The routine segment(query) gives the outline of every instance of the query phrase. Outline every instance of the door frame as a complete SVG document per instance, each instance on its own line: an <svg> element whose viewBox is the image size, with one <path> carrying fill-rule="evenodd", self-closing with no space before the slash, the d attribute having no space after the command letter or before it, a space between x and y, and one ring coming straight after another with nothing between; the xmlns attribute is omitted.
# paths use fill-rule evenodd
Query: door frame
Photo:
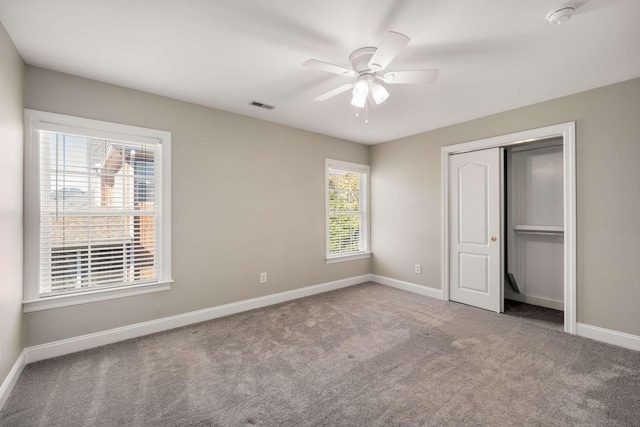
<svg viewBox="0 0 640 427"><path fill-rule="evenodd" d="M441 251L442 257L441 276L443 300L448 301L450 296L449 270L450 266L449 259L449 155L491 148L515 146L520 144L558 137L562 137L563 144L564 236L564 331L571 334L576 334L576 272L576 171L576 152L575 121L561 124L478 140L441 147L441 171L442 175L441 202L442 213L441 230ZM504 201L504 189L501 183L501 200ZM501 285L500 299L503 299L503 290ZM501 269L504 269L504 262L501 258Z"/></svg>

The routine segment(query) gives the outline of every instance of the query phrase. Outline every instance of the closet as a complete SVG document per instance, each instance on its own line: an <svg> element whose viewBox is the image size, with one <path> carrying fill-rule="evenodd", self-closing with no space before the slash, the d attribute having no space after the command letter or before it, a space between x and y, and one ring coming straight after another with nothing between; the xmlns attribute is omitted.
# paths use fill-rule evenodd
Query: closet
<svg viewBox="0 0 640 427"><path fill-rule="evenodd" d="M513 316L528 317L545 327L560 328L569 333L576 334L576 179L575 168L576 160L575 123L570 122L551 126L442 147L442 243L443 263L442 267L443 299L457 302L499 313L504 312Z"/></svg>
<svg viewBox="0 0 640 427"><path fill-rule="evenodd" d="M563 188L563 147L561 138L504 148L505 182L505 234L506 241L505 262L504 298L530 304L558 310L564 310L564 238L563 219L564 215Z"/></svg>

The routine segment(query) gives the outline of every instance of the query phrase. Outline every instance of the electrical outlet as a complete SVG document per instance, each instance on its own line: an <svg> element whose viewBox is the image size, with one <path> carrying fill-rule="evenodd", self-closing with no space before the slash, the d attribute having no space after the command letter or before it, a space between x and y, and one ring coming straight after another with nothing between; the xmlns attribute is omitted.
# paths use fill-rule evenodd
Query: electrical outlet
<svg viewBox="0 0 640 427"><path fill-rule="evenodd" d="M415 264L415 273L417 274L421 274L421 265L419 264Z"/></svg>
<svg viewBox="0 0 640 427"><path fill-rule="evenodd" d="M267 283L267 272L261 272L260 275L260 284Z"/></svg>

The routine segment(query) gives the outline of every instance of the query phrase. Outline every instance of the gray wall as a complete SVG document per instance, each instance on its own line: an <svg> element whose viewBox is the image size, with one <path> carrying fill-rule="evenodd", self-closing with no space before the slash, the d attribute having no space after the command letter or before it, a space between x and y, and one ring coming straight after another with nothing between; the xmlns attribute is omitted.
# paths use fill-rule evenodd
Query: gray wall
<svg viewBox="0 0 640 427"><path fill-rule="evenodd" d="M26 316L27 345L34 345L361 274L370 272L432 287L440 288L440 147L447 145L576 120L577 124L578 215L578 322L640 335L640 250L633 237L640 236L640 223L636 218L640 209L640 168L635 167L640 155L640 79L630 81L432 131L369 148L362 145L120 87L28 66L25 107L170 131L173 135L173 267L175 283L170 291L31 313ZM324 261L324 161L326 157L369 164L370 154L372 169L373 259L326 265ZM260 270L270 273L267 286L257 283ZM423 265L423 275L412 273L415 262Z"/></svg>
<svg viewBox="0 0 640 427"><path fill-rule="evenodd" d="M640 235L640 78L621 83L443 128L371 147L372 187L373 273L440 289L441 172L440 167L440 150L443 146L572 121L577 122L577 270L577 321L640 336L640 246L637 241ZM423 265L423 275L415 275L412 268L417 262Z"/></svg>
<svg viewBox="0 0 640 427"><path fill-rule="evenodd" d="M367 146L146 93L29 66L27 70L26 108L164 130L172 132L172 266L175 283L169 291L29 313L26 317L27 344L30 346L297 288L369 273L370 259L331 264L325 264L324 159L329 158L369 164L369 150ZM268 272L268 284L259 284L260 271Z"/></svg>
<svg viewBox="0 0 640 427"><path fill-rule="evenodd" d="M23 215L23 105L24 83L24 64L2 24L0 24L0 385L2 383L25 346L22 309L23 288L22 283L23 269L22 265L23 223L22 219Z"/></svg>

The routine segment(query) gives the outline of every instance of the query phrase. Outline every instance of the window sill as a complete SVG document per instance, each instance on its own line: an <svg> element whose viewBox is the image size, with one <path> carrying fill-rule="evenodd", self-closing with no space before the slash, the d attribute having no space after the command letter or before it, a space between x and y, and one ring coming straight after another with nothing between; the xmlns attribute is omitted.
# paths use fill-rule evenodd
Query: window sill
<svg viewBox="0 0 640 427"><path fill-rule="evenodd" d="M144 294L154 292L169 290L174 280L170 280L162 282L121 287L96 290L77 293L46 297L30 300L23 301L23 310L25 313L88 303L131 296Z"/></svg>
<svg viewBox="0 0 640 427"><path fill-rule="evenodd" d="M326 258L326 263L329 264L342 262L361 259L370 258L372 253L370 252L366 252L368 253L363 253L352 255L339 256L330 258Z"/></svg>

